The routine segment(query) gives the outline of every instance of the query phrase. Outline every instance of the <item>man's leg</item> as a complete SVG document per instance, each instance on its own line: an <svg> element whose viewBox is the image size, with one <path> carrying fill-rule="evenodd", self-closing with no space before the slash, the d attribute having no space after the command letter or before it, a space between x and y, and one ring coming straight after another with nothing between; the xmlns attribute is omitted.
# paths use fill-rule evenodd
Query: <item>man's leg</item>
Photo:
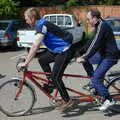
<svg viewBox="0 0 120 120"><path fill-rule="evenodd" d="M97 64L98 67L99 65L103 59L103 57L97 52L92 58L88 60L84 63L83 62L83 66L88 76L92 77L94 73L94 71L93 64ZM90 91L91 88L93 88L92 81L89 82L89 83L83 86L83 88Z"/></svg>
<svg viewBox="0 0 120 120"><path fill-rule="evenodd" d="M49 52L51 51L46 51L44 54L40 55L39 59L38 57L38 61L40 65L44 72L49 72L47 73L51 72L51 68L49 64L53 62L54 62L54 61L56 54ZM52 84L52 86L48 80L48 83L44 83L43 86L46 91L46 92L51 93L54 91L55 87L56 86ZM50 80L51 80L51 75L46 75L47 79Z"/></svg>
<svg viewBox="0 0 120 120"><path fill-rule="evenodd" d="M56 57L54 67L53 65L52 79L54 83L58 89L61 96L63 100L64 100L60 106L55 109L59 109L63 111L64 110L71 106L73 104L72 101L71 101L67 91L64 84L62 80L62 76L64 72L64 71L67 66L69 62L69 59L71 54L70 50L68 50L62 53L57 55Z"/></svg>
<svg viewBox="0 0 120 120"><path fill-rule="evenodd" d="M68 54L69 54L67 50L66 52L64 52L60 54L59 53L56 57L54 67L53 65L52 79L54 82L59 91L61 96L65 101L69 101L69 99L70 99L65 87L65 86L62 80L62 76L65 69L68 64Z"/></svg>
<svg viewBox="0 0 120 120"><path fill-rule="evenodd" d="M88 60L83 63L82 64L86 72L89 77L92 77L94 72L93 66ZM87 82L87 84L83 86L83 89L90 91L90 89L92 89L93 88L92 83L90 80L88 84Z"/></svg>
<svg viewBox="0 0 120 120"><path fill-rule="evenodd" d="M96 69L93 75L92 81L93 85L97 90L99 94L105 98L107 95L108 97L108 91L106 87L104 86L103 81L105 75L108 70L115 64L116 64L116 61L111 59L103 59L103 60Z"/></svg>
<svg viewBox="0 0 120 120"><path fill-rule="evenodd" d="M94 70L92 65L88 60L83 63L82 64L88 76L92 77L92 76L94 72Z"/></svg>
<svg viewBox="0 0 120 120"><path fill-rule="evenodd" d="M50 52L51 51L46 51L45 53L39 56L38 61L40 65L44 72L51 72L51 68L49 64L53 62L54 62L55 56L56 55ZM50 77L51 76L47 75L47 79L50 79Z"/></svg>
<svg viewBox="0 0 120 120"><path fill-rule="evenodd" d="M117 63L117 61L113 59L103 59L103 60L99 65L95 71L92 79L92 83L95 88L96 89L98 94L104 98L105 100L104 104L100 107L100 110L105 110L111 105L113 105L113 102L111 97L109 93L107 88L105 86L103 82L104 77L106 73L113 65Z"/></svg>

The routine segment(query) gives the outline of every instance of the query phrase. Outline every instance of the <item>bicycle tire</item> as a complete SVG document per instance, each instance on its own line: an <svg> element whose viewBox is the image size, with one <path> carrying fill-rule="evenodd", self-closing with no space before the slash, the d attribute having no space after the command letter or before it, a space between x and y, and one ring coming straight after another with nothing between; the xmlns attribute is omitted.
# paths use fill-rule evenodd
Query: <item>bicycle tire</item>
<svg viewBox="0 0 120 120"><path fill-rule="evenodd" d="M115 77L117 78L113 78L109 83L107 86L108 89L111 96L113 96L113 98L117 100L120 101L120 77ZM116 97L117 98L115 98L115 97Z"/></svg>
<svg viewBox="0 0 120 120"><path fill-rule="evenodd" d="M110 107L110 109L111 111L116 113L120 113L120 77L115 77L117 78L113 78L110 82L107 87L109 91L109 92L112 97L116 102L116 104L114 106Z"/></svg>
<svg viewBox="0 0 120 120"><path fill-rule="evenodd" d="M0 90L0 110L5 114L8 116L13 117L21 116L24 115L30 111L34 105L36 99L35 92L30 84L29 84L25 82L23 85L23 90L20 94L20 95L16 101L15 99L16 91L19 87L19 81L20 81L17 77L16 79L12 79L2 84L1 83Z"/></svg>

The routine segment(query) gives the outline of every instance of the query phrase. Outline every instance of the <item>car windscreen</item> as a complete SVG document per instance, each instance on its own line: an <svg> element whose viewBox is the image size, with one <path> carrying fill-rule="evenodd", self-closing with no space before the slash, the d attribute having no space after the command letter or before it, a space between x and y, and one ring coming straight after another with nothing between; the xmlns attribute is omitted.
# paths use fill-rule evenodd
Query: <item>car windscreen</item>
<svg viewBox="0 0 120 120"><path fill-rule="evenodd" d="M0 26L0 30L6 30L6 28L7 28L9 23L2 23L1 21Z"/></svg>
<svg viewBox="0 0 120 120"><path fill-rule="evenodd" d="M120 20L107 20L108 24L110 25L114 32L120 32Z"/></svg>

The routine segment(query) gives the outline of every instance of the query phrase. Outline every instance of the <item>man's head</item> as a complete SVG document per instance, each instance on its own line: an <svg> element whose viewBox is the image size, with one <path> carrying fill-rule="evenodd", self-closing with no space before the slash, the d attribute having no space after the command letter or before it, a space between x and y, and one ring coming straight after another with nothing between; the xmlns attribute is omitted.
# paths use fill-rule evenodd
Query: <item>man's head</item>
<svg viewBox="0 0 120 120"><path fill-rule="evenodd" d="M27 9L24 13L24 15L26 22L27 23L31 26L34 26L37 19L41 18L40 17L39 11L35 8L31 8Z"/></svg>
<svg viewBox="0 0 120 120"><path fill-rule="evenodd" d="M99 11L95 9L93 9L89 10L89 12L87 14L87 23L90 24L92 25L90 26L95 26L96 23L101 19L101 15Z"/></svg>

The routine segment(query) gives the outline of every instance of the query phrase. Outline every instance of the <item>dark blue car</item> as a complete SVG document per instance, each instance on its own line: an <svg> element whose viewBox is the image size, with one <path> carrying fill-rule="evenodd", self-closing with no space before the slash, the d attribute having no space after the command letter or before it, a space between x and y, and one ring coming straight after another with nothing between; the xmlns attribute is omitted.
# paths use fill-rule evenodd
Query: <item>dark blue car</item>
<svg viewBox="0 0 120 120"><path fill-rule="evenodd" d="M17 37L17 29L24 26L24 25L23 21L19 20L0 20L0 46L4 46L2 47L8 46L12 46L10 47L14 50L16 50L17 46L16 35Z"/></svg>

